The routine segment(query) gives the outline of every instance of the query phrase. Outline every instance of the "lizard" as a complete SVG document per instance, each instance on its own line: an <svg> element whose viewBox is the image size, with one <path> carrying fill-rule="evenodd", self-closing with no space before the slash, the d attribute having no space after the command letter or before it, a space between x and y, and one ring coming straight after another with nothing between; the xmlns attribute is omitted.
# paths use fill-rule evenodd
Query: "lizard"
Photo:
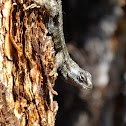
<svg viewBox="0 0 126 126"><path fill-rule="evenodd" d="M92 78L91 74L87 71L83 70L76 62L72 60L69 54L66 46L65 41L63 30L63 21L62 8L62 4L61 0L32 0L35 4L35 6L39 5L41 7L45 7L50 16L48 27L49 32L50 34L51 32L54 43L54 46L56 51L55 62L55 66L51 73L48 75L52 76L55 72L56 74L58 69L59 72L62 76L64 80L70 84L71 84L78 87L82 89L91 89L92 87Z"/></svg>

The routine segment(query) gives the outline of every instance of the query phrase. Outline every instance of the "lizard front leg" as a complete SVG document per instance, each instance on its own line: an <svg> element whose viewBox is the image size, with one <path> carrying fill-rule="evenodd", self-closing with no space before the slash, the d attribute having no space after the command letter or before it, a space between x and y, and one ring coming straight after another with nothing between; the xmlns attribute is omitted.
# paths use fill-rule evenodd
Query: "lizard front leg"
<svg viewBox="0 0 126 126"><path fill-rule="evenodd" d="M64 62L64 57L63 59L64 55L62 51L60 52L58 52L55 57L55 65L53 69L49 74L49 76L54 76L54 77L58 76L57 71L62 65Z"/></svg>

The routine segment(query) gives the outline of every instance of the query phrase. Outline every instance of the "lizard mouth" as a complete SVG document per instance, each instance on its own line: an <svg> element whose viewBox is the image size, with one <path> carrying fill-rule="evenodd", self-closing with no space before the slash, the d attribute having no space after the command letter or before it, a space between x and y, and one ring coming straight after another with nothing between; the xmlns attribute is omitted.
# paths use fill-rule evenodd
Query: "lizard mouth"
<svg viewBox="0 0 126 126"><path fill-rule="evenodd" d="M87 84L89 85L84 85L82 86L84 90L85 89L92 89L92 84Z"/></svg>
<svg viewBox="0 0 126 126"><path fill-rule="evenodd" d="M83 88L87 89L91 89L92 87L92 82L91 78L86 78L86 80L85 84L82 85Z"/></svg>

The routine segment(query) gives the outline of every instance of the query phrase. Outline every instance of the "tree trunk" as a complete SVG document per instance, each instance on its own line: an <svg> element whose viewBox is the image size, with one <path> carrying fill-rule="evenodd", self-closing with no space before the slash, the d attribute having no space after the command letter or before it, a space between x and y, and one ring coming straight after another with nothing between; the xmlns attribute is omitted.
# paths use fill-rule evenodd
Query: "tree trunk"
<svg viewBox="0 0 126 126"><path fill-rule="evenodd" d="M0 2L0 51L0 112L0 125L19 126L19 125L23 126L27 125L34 126L54 126L56 113L58 109L58 105L56 101L53 101L53 95L56 94L57 96L57 92L53 90L54 83L56 78L56 72L54 76L49 76L50 71L53 69L55 62L54 58L55 56L54 45L51 36L47 36L47 30L44 23L46 23L48 16L45 9L41 7L31 7L32 3L31 0L26 1L20 0L16 3L15 3L10 0L6 1L2 0Z"/></svg>

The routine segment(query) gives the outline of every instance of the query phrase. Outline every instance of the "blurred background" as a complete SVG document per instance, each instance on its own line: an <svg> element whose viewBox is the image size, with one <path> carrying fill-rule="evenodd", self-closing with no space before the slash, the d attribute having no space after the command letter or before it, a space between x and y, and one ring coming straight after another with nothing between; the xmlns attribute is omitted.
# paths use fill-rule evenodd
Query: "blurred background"
<svg viewBox="0 0 126 126"><path fill-rule="evenodd" d="M93 78L93 90L82 90L68 84L58 77L54 89L58 92L58 96L55 96L55 100L58 102L59 108L56 118L56 126L126 126L126 1L122 0L62 0L63 7L64 27L64 32L68 50L71 56L83 69L88 71L92 74Z"/></svg>

